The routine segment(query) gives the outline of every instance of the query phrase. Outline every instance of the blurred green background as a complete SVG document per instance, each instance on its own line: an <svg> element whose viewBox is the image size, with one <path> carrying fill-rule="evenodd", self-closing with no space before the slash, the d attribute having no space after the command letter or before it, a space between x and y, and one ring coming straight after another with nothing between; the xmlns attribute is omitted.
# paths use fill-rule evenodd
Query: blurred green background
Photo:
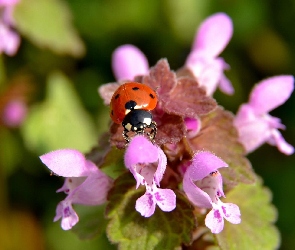
<svg viewBox="0 0 295 250"><path fill-rule="evenodd" d="M0 242L11 249L50 249L55 250L102 249L108 245L106 235L91 241L79 241L73 232L65 232L60 227L60 222L52 223L56 205L65 195L54 193L62 184L62 179L49 175L49 171L40 161L38 156L51 150L68 147L76 148L86 153L94 146L99 134L107 129L109 124L108 109L97 94L97 87L102 84L114 81L111 68L111 54L117 46L128 43L136 45L145 53L152 67L160 58L167 58L172 69L176 70L183 65L190 49L197 27L204 18L216 12L225 12L232 18L234 25L234 32L232 40L222 55L232 68L226 73L234 85L236 92L234 96L227 96L217 91L214 96L220 104L235 113L240 104L247 101L249 92L255 83L267 77L279 74L295 74L295 0L280 1L270 0L226 0L222 1L204 0L151 0L147 1L93 0L23 0L15 10L16 28L22 34L22 41L18 53L13 57L1 56L0 73L0 98L5 99L12 88L22 94L28 92L29 114L23 125L15 129L0 126ZM263 177L265 185L269 187L273 193L273 201L279 212L277 224L282 236L281 249L294 249L295 241L295 218L294 214L295 198L295 157L282 155L276 148L265 145L249 156L255 171ZM282 134L290 144L295 145L295 94L285 104L272 112L273 116L280 117L287 128Z"/></svg>

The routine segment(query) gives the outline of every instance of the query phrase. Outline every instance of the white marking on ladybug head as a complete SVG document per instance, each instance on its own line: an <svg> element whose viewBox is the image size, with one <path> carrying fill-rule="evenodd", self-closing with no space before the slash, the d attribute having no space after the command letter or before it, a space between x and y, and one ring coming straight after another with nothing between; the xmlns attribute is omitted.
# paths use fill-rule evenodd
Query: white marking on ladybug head
<svg viewBox="0 0 295 250"><path fill-rule="evenodd" d="M125 112L125 117L131 110L130 109L126 109Z"/></svg>
<svg viewBox="0 0 295 250"><path fill-rule="evenodd" d="M151 124L152 120L151 118L144 118L143 123L144 123L149 126Z"/></svg>

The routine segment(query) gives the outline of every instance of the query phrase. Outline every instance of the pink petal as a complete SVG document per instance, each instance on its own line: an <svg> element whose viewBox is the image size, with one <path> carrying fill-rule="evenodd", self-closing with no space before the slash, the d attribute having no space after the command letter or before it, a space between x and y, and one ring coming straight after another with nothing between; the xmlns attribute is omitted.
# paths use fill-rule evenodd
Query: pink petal
<svg viewBox="0 0 295 250"><path fill-rule="evenodd" d="M201 128L201 120L198 118L192 118L186 117L184 120L187 130L187 136L188 138L192 138L196 136L199 132Z"/></svg>
<svg viewBox="0 0 295 250"><path fill-rule="evenodd" d="M129 168L131 168L138 163L153 163L158 161L158 147L153 144L146 138L144 136L138 135L134 137L133 137L126 150L124 158L125 166Z"/></svg>
<svg viewBox="0 0 295 250"><path fill-rule="evenodd" d="M158 188L156 192L155 191L154 196L158 206L159 206L162 211L169 212L175 209L176 205L176 196L174 192L172 190L168 189L160 189Z"/></svg>
<svg viewBox="0 0 295 250"><path fill-rule="evenodd" d="M87 176L91 172L97 170L96 166L92 163L86 160L84 155L78 151L73 149L63 149L57 150L40 156L41 161L53 172L58 175L66 177L76 177Z"/></svg>
<svg viewBox="0 0 295 250"><path fill-rule="evenodd" d="M255 122L255 121L257 118L256 114L254 112L253 108L248 104L242 104L239 108L239 109L234 120L234 124L237 129L241 126L247 125L248 123Z"/></svg>
<svg viewBox="0 0 295 250"><path fill-rule="evenodd" d="M201 180L212 172L216 171L219 168L224 167L228 167L228 165L223 161L212 153L204 151L200 151L194 155L191 166L188 169L186 174L194 181Z"/></svg>
<svg viewBox="0 0 295 250"><path fill-rule="evenodd" d="M154 214L155 210L156 203L155 203L153 195L149 193L145 193L144 195L137 199L135 208L141 215L145 217L149 217Z"/></svg>
<svg viewBox="0 0 295 250"><path fill-rule="evenodd" d="M56 221L61 218L62 218L61 225L62 229L65 230L69 230L74 226L76 225L79 220L79 218L77 214L72 207L71 203L70 203L66 201L63 201L58 204L56 212L56 217L55 215L54 221Z"/></svg>
<svg viewBox="0 0 295 250"><path fill-rule="evenodd" d="M95 205L99 205L104 203L106 200L108 192L112 186L113 182L110 178L99 170L97 168L97 172L93 173L87 177L87 179L71 193L68 195L67 199L71 200L73 204Z"/></svg>
<svg viewBox="0 0 295 250"><path fill-rule="evenodd" d="M140 75L147 75L149 71L149 67L147 59L143 53L136 47L132 45L128 44L127 45L123 45L117 48L113 53L112 58L112 62L113 72L117 81L126 80L134 80L134 77Z"/></svg>
<svg viewBox="0 0 295 250"><path fill-rule="evenodd" d="M217 209L212 209L207 215L205 219L205 225L210 229L212 233L217 234L221 232L223 230L224 226L224 220L219 210Z"/></svg>
<svg viewBox="0 0 295 250"><path fill-rule="evenodd" d="M167 158L164 152L158 147L157 146L158 150L158 166L156 171L154 175L154 178L155 182L158 186L160 185L160 181L162 180L164 173L166 169L167 162Z"/></svg>
<svg viewBox="0 0 295 250"><path fill-rule="evenodd" d="M241 221L241 215L239 207L235 204L231 203L223 203L222 202L221 209L223 213L223 217L231 223L234 224L239 224Z"/></svg>
<svg viewBox="0 0 295 250"><path fill-rule="evenodd" d="M0 24L0 52L4 51L7 55L11 56L15 55L15 54L19 47L20 43L20 38L18 34L10 29L9 27L3 24Z"/></svg>
<svg viewBox="0 0 295 250"><path fill-rule="evenodd" d="M206 53L208 57L216 57L222 52L229 42L232 36L233 30L233 26L232 21L229 16L224 13L217 13L212 15L203 21L198 30L193 46L192 50L201 50Z"/></svg>
<svg viewBox="0 0 295 250"><path fill-rule="evenodd" d="M205 192L196 186L193 182L189 177L187 173L187 171L184 176L183 185L183 189L190 201L196 206L197 206L201 208L212 208L211 201L212 203L212 201L209 195Z"/></svg>
<svg viewBox="0 0 295 250"><path fill-rule="evenodd" d="M257 118L256 120L251 122L244 125L236 126L237 129L239 134L239 140L243 145L247 152L248 153L252 152L263 144L270 138L272 129L269 126L268 122L263 119L259 119Z"/></svg>
<svg viewBox="0 0 295 250"><path fill-rule="evenodd" d="M281 152L287 155L290 155L294 153L294 147L285 141L285 140L281 134L277 129L273 129L271 132L273 141L278 148L280 152ZM271 144L273 144L272 142Z"/></svg>
<svg viewBox="0 0 295 250"><path fill-rule="evenodd" d="M272 110L286 102L286 101L290 96L293 91L294 87L294 80L293 76L287 75L279 76L272 77L262 81L255 86L252 91L250 96L249 105L251 105L255 111L256 114L262 114L267 113Z"/></svg>
<svg viewBox="0 0 295 250"><path fill-rule="evenodd" d="M223 74L222 74L220 78L219 87L220 90L224 93L229 95L233 95L234 93L234 89L232 84L228 78Z"/></svg>
<svg viewBox="0 0 295 250"><path fill-rule="evenodd" d="M212 96L214 93L220 81L221 77L223 74L223 66L220 61L221 60L214 59L216 60L213 60L209 63L205 65L204 66L203 70L198 78L198 80L201 86L205 87L207 95Z"/></svg>
<svg viewBox="0 0 295 250"><path fill-rule="evenodd" d="M5 124L6 125L10 127L15 127L20 126L23 122L27 114L28 109L27 108L26 104L22 101L18 100L14 100L12 101L11 101L5 106L3 115L2 119Z"/></svg>
<svg viewBox="0 0 295 250"><path fill-rule="evenodd" d="M126 167L130 170L137 182L137 188L141 184L143 184L143 178L136 170L138 165L146 165L150 164L155 163L157 164L157 168L153 174L155 178L156 183L158 185L163 176L166 166L167 160L165 155L161 149L153 144L146 138L143 136L137 135L132 139L127 148L125 152L124 161Z"/></svg>

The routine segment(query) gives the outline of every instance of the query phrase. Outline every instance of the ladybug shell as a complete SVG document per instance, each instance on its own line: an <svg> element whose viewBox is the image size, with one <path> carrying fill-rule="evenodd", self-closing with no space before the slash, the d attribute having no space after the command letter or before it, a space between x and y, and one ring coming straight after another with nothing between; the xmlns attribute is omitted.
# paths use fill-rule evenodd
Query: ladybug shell
<svg viewBox="0 0 295 250"><path fill-rule="evenodd" d="M152 110L156 107L157 103L157 96L155 92L148 86L144 84L135 82L127 82L119 87L114 93L112 97L110 105L111 111L110 115L113 121L118 124L121 124L125 117L130 111L125 108L125 104L130 101L135 101L136 105L133 109L149 110L148 111Z"/></svg>

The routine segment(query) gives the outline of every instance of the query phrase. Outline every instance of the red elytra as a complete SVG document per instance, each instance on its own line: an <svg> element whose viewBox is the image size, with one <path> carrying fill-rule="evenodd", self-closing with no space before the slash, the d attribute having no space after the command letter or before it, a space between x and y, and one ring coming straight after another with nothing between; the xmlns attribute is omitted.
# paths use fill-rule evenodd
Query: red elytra
<svg viewBox="0 0 295 250"><path fill-rule="evenodd" d="M125 117L130 111L125 106L127 102L133 101L137 103L134 109L138 109L150 111L156 108L157 102L157 96L154 90L153 90L148 86L144 84L135 82L127 82L119 87L114 93L111 100L110 106L111 110L110 115L113 121L118 124L121 124Z"/></svg>

